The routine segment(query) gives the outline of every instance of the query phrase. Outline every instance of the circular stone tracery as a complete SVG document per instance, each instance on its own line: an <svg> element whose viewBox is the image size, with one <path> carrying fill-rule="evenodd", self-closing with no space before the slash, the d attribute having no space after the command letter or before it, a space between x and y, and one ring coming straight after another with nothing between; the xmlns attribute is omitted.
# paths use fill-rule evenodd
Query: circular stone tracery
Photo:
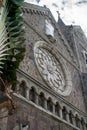
<svg viewBox="0 0 87 130"><path fill-rule="evenodd" d="M72 88L72 85L71 74L68 67L66 63L66 60L65 62L61 56L57 53L54 52L58 52L57 48L54 49L52 46L53 46L51 43L49 44L43 41L39 41L35 43L34 50L34 55L36 64L39 71L42 77L46 82L49 86L50 87L54 89L55 91L64 96L68 96L71 92ZM57 59L61 59L60 61Z"/></svg>
<svg viewBox="0 0 87 130"><path fill-rule="evenodd" d="M50 87L55 89L55 91L58 91L63 92L65 89L65 85L64 74L60 64L56 59L48 50L41 48L37 48L37 51L35 51L35 57L37 66L42 76L47 83Z"/></svg>

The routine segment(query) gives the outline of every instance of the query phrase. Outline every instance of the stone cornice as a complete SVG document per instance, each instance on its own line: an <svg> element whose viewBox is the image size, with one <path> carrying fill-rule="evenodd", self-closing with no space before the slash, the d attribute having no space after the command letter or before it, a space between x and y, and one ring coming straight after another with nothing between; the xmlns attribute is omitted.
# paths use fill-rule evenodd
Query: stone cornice
<svg viewBox="0 0 87 130"><path fill-rule="evenodd" d="M24 7L23 5L22 9L24 13L29 13L39 15L47 15L49 10L48 8L35 5L28 3L24 3Z"/></svg>

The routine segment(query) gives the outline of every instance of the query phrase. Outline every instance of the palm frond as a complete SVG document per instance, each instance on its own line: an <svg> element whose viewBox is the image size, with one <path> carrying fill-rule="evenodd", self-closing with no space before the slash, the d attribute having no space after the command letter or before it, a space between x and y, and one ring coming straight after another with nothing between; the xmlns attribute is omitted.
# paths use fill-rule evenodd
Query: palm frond
<svg viewBox="0 0 87 130"><path fill-rule="evenodd" d="M4 7L2 7L1 10L1 14L0 27L0 73L3 73L2 70L4 64L4 60L6 60L6 56L8 55L8 49L9 51L8 45L9 43L7 41L8 37L7 39L7 33L5 25L5 20L7 12L6 14L5 10L6 11ZM6 1L4 1L4 4L6 4ZM5 12L5 13L4 14L4 12ZM3 18L3 16L4 16L4 17Z"/></svg>
<svg viewBox="0 0 87 130"><path fill-rule="evenodd" d="M25 34L23 23L23 20L21 7L23 3L24 0L3 0L4 7L0 8L2 9L1 13L0 28L0 70L1 78L5 81L11 82L11 84L15 81L16 81L17 76L16 75L16 71L18 68L20 63L23 59L25 50L24 42L25 42L24 34Z"/></svg>

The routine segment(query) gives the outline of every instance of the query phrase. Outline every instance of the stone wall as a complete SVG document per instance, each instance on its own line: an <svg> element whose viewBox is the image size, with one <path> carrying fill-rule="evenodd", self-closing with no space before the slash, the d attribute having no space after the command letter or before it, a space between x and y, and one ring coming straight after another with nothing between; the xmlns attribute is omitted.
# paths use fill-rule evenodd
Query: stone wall
<svg viewBox="0 0 87 130"><path fill-rule="evenodd" d="M59 119L49 112L44 111L42 107L40 110L40 107L38 107L34 104L30 102L29 104L26 100L24 100L20 95L18 99L17 96L15 99L17 107L16 111L15 111L14 115L8 117L8 122L7 129L5 130L19 130L19 127L22 130L36 130L34 129L39 130L77 130L79 129L69 124L65 121Z"/></svg>
<svg viewBox="0 0 87 130"><path fill-rule="evenodd" d="M77 60L69 46L66 39L65 40L64 36L60 30L57 26L55 22L55 19L54 21L52 17L51 19L51 15L48 9L44 8L43 7L41 11L41 6L40 9L36 6L29 5L29 7L25 5L24 10L23 8L24 13L24 17L26 33L26 50L25 57L23 61L20 65L20 69L28 75L34 78L38 81L43 84L47 87L49 87L43 79L41 75L40 74L35 62L34 51L34 47L36 42L40 41L44 41L48 44L48 48L52 48L52 50L51 52L59 58L61 58L60 62L62 60L64 61L60 64L65 64L65 67L66 65L68 69L66 70L70 72L70 76L72 81L72 91L70 95L68 96L62 97L64 98L75 106L81 110L85 112L85 106L82 89L82 83L80 78L79 69L78 63ZM51 41L53 40L52 37L50 42L50 39L46 36L45 31L45 19L50 19L55 29L55 37L56 41L52 42ZM48 13L50 15L47 15L47 11ZM43 11L44 10L46 11Z"/></svg>
<svg viewBox="0 0 87 130"><path fill-rule="evenodd" d="M86 73L86 68L84 66L85 63L82 57L82 53L81 52L82 46L78 44L77 47L72 41L69 46L69 38L67 41L67 38L62 31L55 21L49 9L29 4L24 4L23 10L24 16L23 14L25 25L26 34L25 36L26 40L25 45L26 49L25 56L23 60L20 65L19 70L17 70L18 83L17 86L17 94L13 94L14 100L17 107L13 114L8 116L4 119L0 121L1 126L0 127L1 130L86 130L87 128L87 118L84 99L84 94L83 92L87 90L85 86L86 82L85 78L87 77L84 73L85 71ZM52 88L46 80L44 80L43 76L37 67L41 64L37 65L36 63L34 53L35 44L39 42L41 48L41 44L44 49L48 51L50 56L47 58L50 58L51 54L52 54L55 60L59 62L59 66L60 64L63 72L64 70L64 76L66 84L65 91L67 87L73 88L72 89L72 91L66 95L60 94ZM51 23L54 28L54 36L51 36L46 34L45 25L45 20L50 20ZM76 45L81 39L79 41L76 35L75 39ZM73 44L73 48L75 48L75 55L71 45ZM81 74L81 70L83 72L83 78L82 80ZM87 47L85 43L83 48ZM85 95L85 101L87 97ZM5 113L2 115L7 114L9 113ZM1 125L4 124L5 122L5 125Z"/></svg>

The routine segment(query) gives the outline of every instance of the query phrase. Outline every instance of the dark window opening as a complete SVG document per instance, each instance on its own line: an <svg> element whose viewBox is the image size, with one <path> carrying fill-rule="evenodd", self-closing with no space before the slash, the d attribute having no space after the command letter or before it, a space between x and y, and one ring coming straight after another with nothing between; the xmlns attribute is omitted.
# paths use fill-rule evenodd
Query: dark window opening
<svg viewBox="0 0 87 130"><path fill-rule="evenodd" d="M29 99L33 102L35 103L35 94L36 96L35 89L33 88L31 88L29 95Z"/></svg>
<svg viewBox="0 0 87 130"><path fill-rule="evenodd" d="M55 114L58 116L60 116L60 112L59 114L60 110L60 107L58 103L56 103L55 108Z"/></svg>
<svg viewBox="0 0 87 130"><path fill-rule="evenodd" d="M76 124L77 125L75 126L80 127L78 115L77 114L75 118Z"/></svg>
<svg viewBox="0 0 87 130"><path fill-rule="evenodd" d="M63 119L66 120L67 120L67 112L65 107L63 107L62 111Z"/></svg>
<svg viewBox="0 0 87 130"><path fill-rule="evenodd" d="M43 93L40 93L39 98L39 105L44 108L44 106L45 98Z"/></svg>
<svg viewBox="0 0 87 130"><path fill-rule="evenodd" d="M47 101L47 109L51 112L53 112L53 104L51 99L50 97Z"/></svg>
<svg viewBox="0 0 87 130"><path fill-rule="evenodd" d="M24 97L26 97L26 84L23 80L19 86L20 92L20 94Z"/></svg>
<svg viewBox="0 0 87 130"><path fill-rule="evenodd" d="M87 65L87 53L85 53L85 57L86 63Z"/></svg>
<svg viewBox="0 0 87 130"><path fill-rule="evenodd" d="M72 125L73 123L73 115L71 111L69 114L69 120Z"/></svg>
<svg viewBox="0 0 87 130"><path fill-rule="evenodd" d="M81 124L82 130L84 130L84 127L85 123L83 117L81 120Z"/></svg>

